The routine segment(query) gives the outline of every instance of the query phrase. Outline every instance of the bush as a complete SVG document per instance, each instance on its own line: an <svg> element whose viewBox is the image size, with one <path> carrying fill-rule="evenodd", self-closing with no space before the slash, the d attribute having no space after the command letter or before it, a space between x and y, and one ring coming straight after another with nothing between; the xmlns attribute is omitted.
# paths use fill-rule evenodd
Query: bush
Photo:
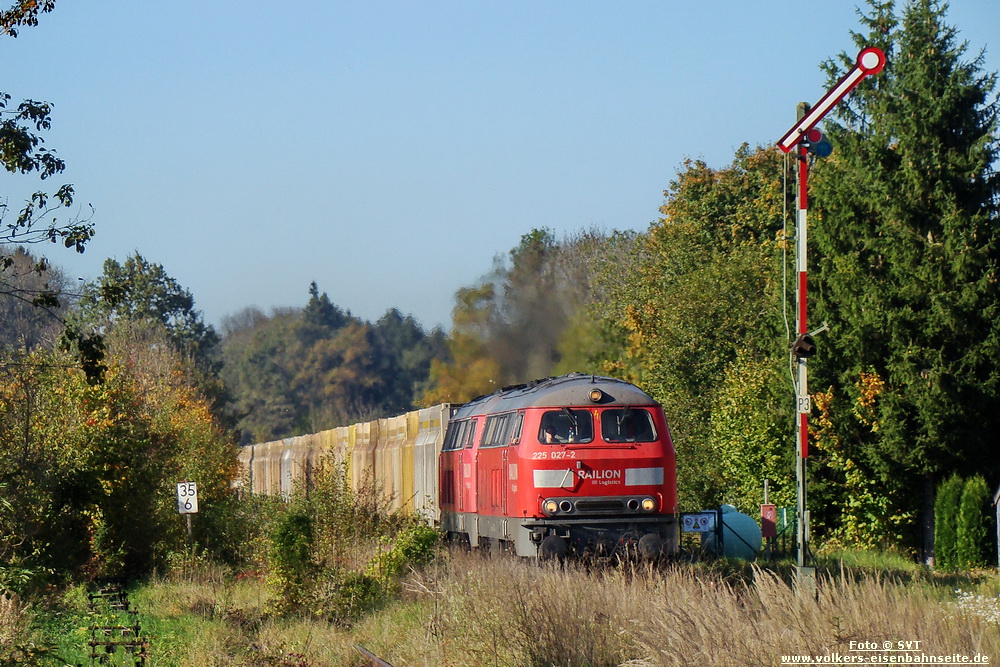
<svg viewBox="0 0 1000 667"><path fill-rule="evenodd" d="M194 526L210 525L217 507L231 494L230 487L237 465L235 444L212 416L208 402L193 385L182 359L170 355L157 366L139 363L150 347L109 351L108 368L102 383L93 385L67 354L45 351L4 353L0 367L0 487L0 562L14 565L0 570L0 578L22 593L73 576L142 576L163 563L167 553L185 544L184 522L178 520L174 484L183 480L197 481L202 511Z"/></svg>
<svg viewBox="0 0 1000 667"><path fill-rule="evenodd" d="M936 567L946 570L955 569L958 564L956 550L957 528L960 500L963 488L962 480L957 474L953 475L939 485L934 506L934 543L935 563Z"/></svg>
<svg viewBox="0 0 1000 667"><path fill-rule="evenodd" d="M366 573L380 581L386 589L391 589L393 585L409 566L420 567L430 562L434 555L434 549L438 541L438 533L432 528L423 524L414 524L397 535L391 548L376 555L366 568Z"/></svg>
<svg viewBox="0 0 1000 667"><path fill-rule="evenodd" d="M989 526L987 506L989 499L989 491L984 480L979 474L965 481L962 492L956 527L956 565L962 568L972 568L985 565Z"/></svg>
<svg viewBox="0 0 1000 667"><path fill-rule="evenodd" d="M280 589L277 597L278 611L287 611L301 605L309 582L316 571L312 561L313 527L308 513L302 507L292 507L277 520L271 537L270 562L272 580Z"/></svg>
<svg viewBox="0 0 1000 667"><path fill-rule="evenodd" d="M393 599L400 589L400 579L410 568L425 565L433 558L438 538L436 531L405 512L392 510L388 500L368 478L357 488L352 487L347 468L328 459L318 466L308 495L297 489L288 509L279 519L270 536L271 581L278 587L276 610L280 613L304 612L346 627Z"/></svg>

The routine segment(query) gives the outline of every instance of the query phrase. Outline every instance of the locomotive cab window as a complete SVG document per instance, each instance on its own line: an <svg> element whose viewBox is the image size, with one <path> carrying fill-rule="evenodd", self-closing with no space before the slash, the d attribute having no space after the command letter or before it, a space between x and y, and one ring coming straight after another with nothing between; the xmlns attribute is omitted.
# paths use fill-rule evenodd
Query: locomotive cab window
<svg viewBox="0 0 1000 667"><path fill-rule="evenodd" d="M538 436L539 442L545 444L588 443L593 441L593 422L592 415L587 410L572 410L566 407L560 410L546 411L542 417Z"/></svg>
<svg viewBox="0 0 1000 667"><path fill-rule="evenodd" d="M650 413L644 409L608 409L601 412L601 432L604 440L611 443L620 442L652 442L657 438Z"/></svg>

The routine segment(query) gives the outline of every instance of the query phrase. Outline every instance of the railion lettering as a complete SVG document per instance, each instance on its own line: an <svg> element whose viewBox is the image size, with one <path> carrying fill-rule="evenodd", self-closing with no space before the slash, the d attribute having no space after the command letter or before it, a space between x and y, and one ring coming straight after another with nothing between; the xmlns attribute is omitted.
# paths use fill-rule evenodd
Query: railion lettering
<svg viewBox="0 0 1000 667"><path fill-rule="evenodd" d="M578 470L578 477L582 480L604 480L621 479L623 475L621 470Z"/></svg>

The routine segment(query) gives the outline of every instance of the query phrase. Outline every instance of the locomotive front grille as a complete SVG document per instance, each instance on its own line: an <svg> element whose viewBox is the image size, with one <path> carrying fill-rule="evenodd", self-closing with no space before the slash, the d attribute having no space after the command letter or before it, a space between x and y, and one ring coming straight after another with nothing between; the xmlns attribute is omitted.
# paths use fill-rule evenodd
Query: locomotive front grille
<svg viewBox="0 0 1000 667"><path fill-rule="evenodd" d="M619 513L625 511L625 502L621 499L581 499L575 502L576 511L581 512Z"/></svg>

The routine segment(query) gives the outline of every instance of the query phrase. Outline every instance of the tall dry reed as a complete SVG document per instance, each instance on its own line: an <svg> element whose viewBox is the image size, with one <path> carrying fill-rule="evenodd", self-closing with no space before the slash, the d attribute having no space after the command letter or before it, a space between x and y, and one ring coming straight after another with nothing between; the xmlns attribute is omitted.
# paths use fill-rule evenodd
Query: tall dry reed
<svg viewBox="0 0 1000 667"><path fill-rule="evenodd" d="M844 574L819 576L814 592L802 592L772 572L755 567L749 578L727 578L718 573L679 566L663 570L647 568L617 568L588 571L578 566L544 567L510 560L464 557L412 578L410 592L433 606L426 630L437 655L427 656L429 644L422 644L423 655L408 654L402 645L396 658L403 664L539 666L780 665L785 655L861 655L853 642L920 642L919 651L929 655L986 655L1000 659L1000 626L992 617L943 600L927 585L904 586L879 577L856 579Z"/></svg>

